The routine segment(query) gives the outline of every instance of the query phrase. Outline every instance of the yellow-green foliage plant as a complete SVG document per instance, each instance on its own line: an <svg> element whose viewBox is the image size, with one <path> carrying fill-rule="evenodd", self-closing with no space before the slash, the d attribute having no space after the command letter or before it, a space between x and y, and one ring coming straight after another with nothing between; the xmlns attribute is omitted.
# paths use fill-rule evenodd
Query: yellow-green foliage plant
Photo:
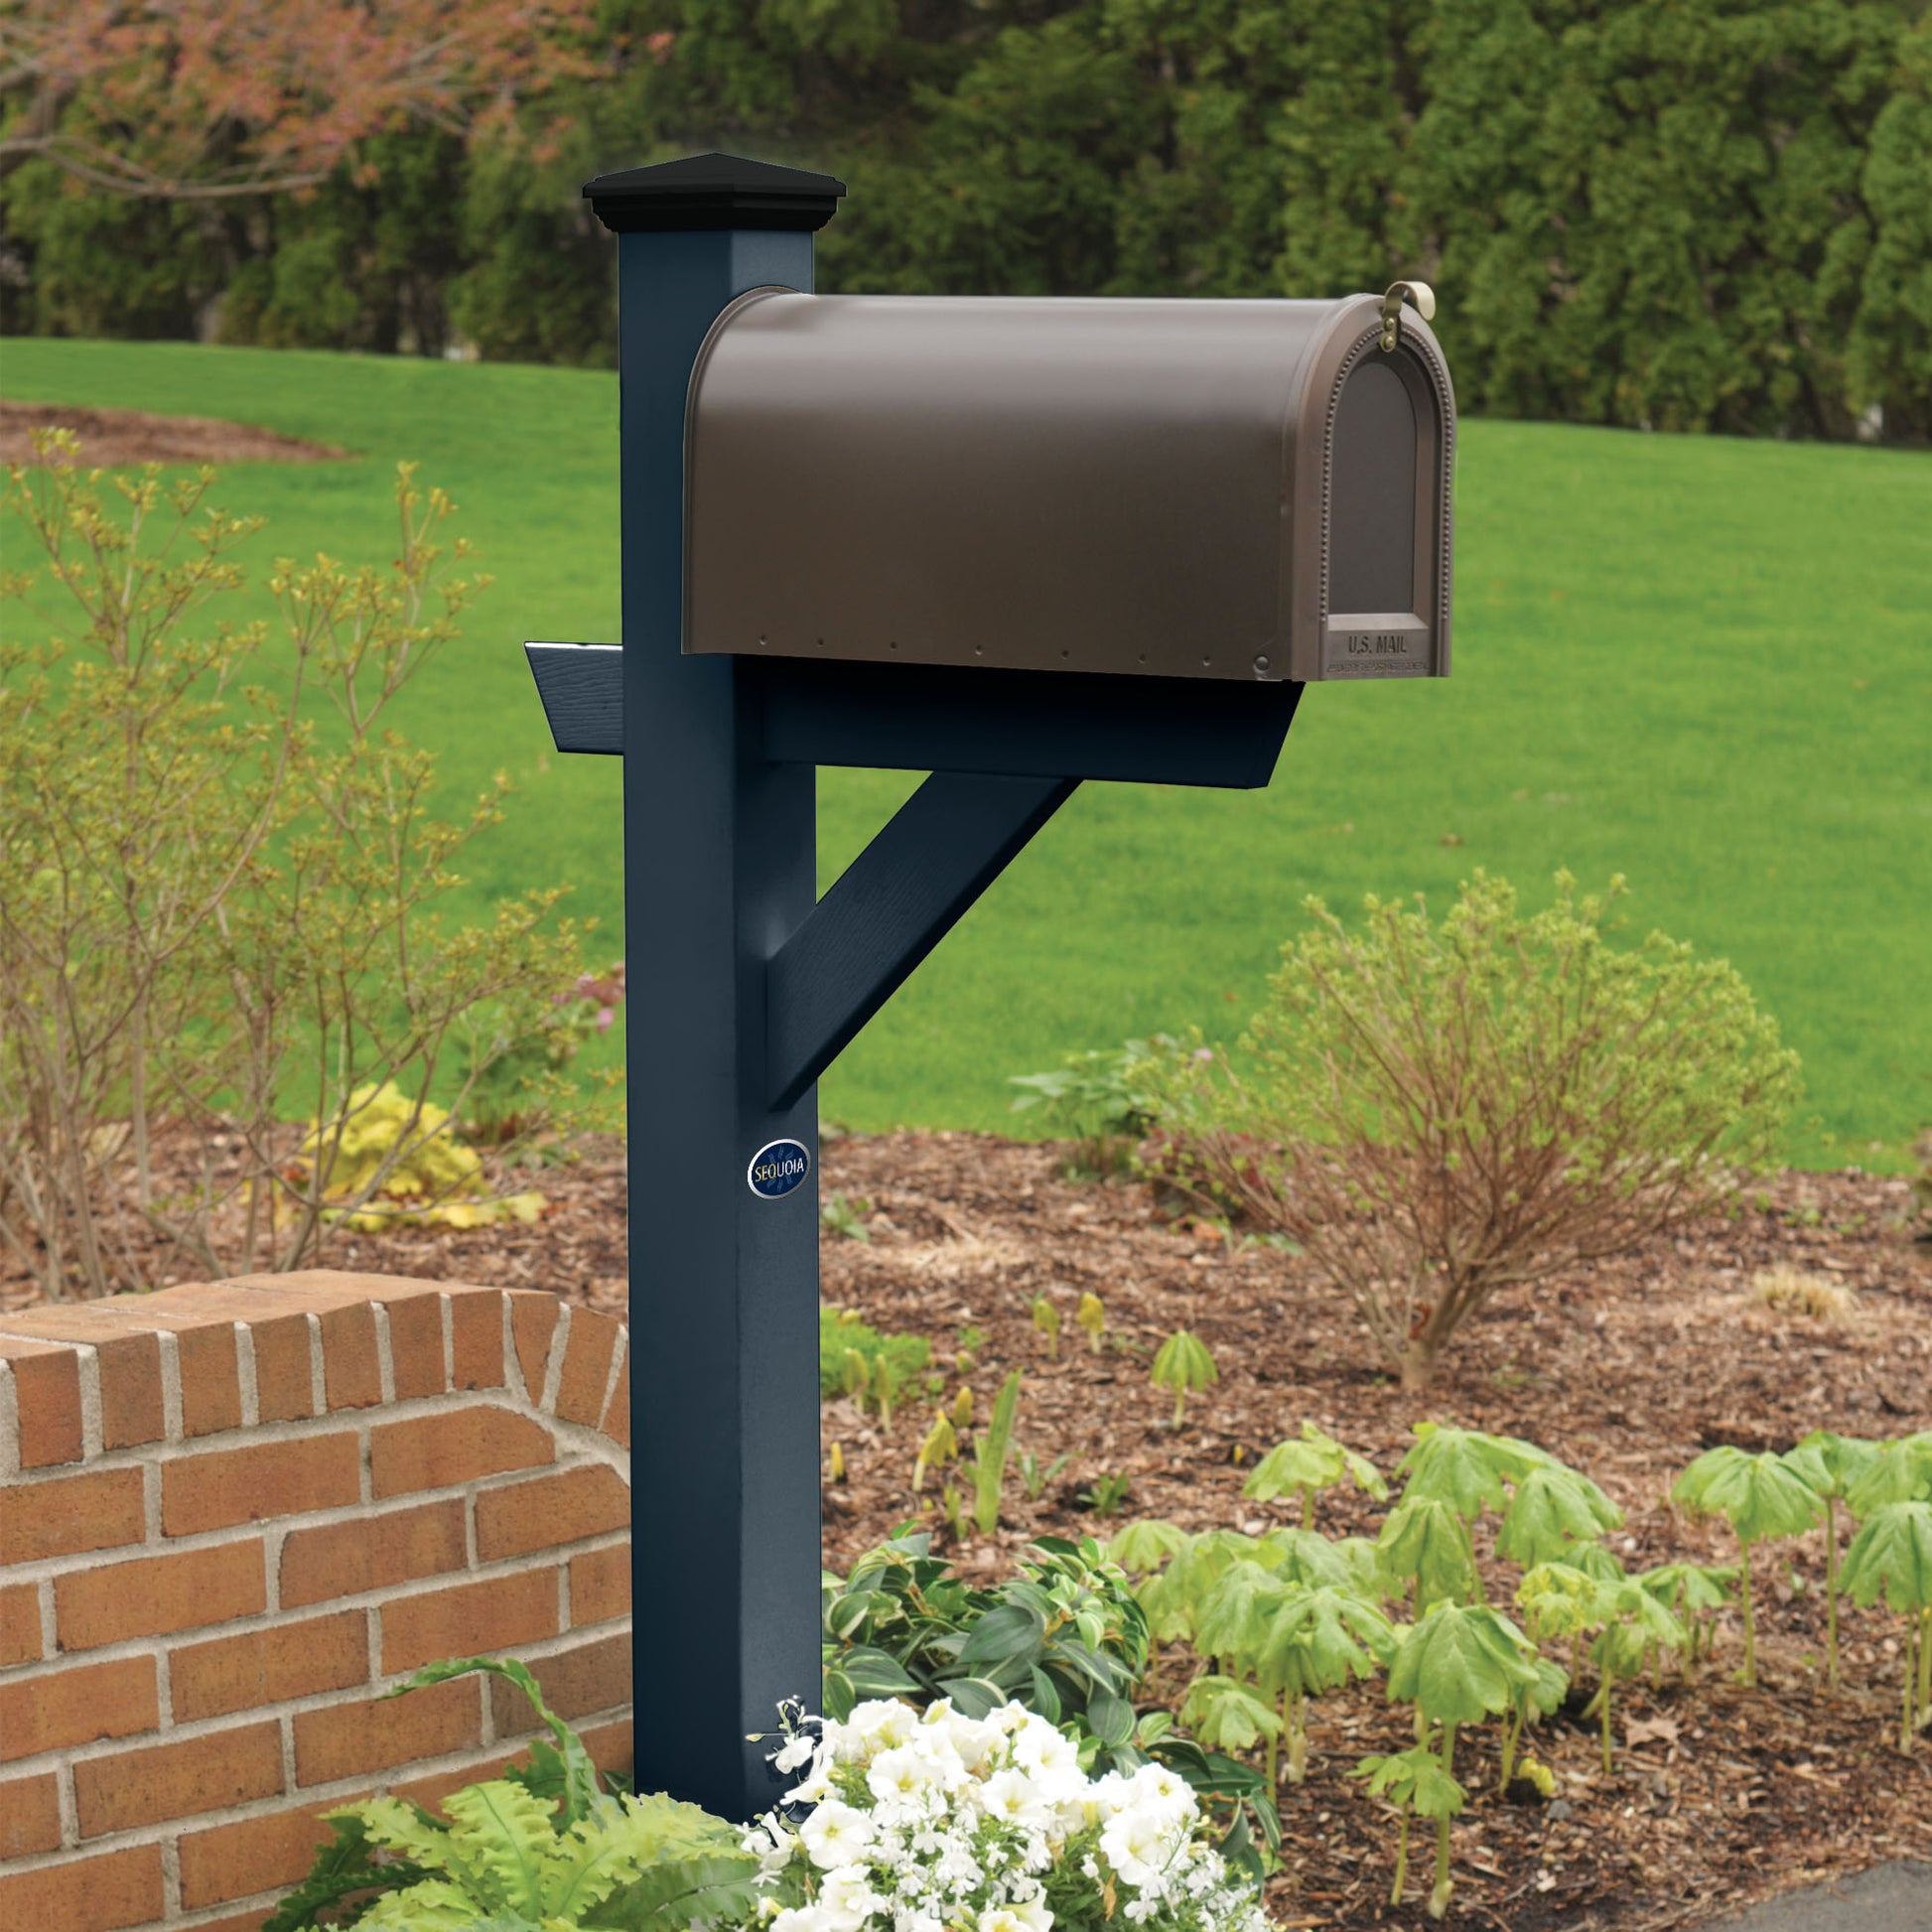
<svg viewBox="0 0 1932 1932"><path fill-rule="evenodd" d="M1732 968L1655 933L1633 947L1613 942L1621 880L1592 897L1559 874L1553 903L1528 915L1507 884L1476 871L1439 921L1426 908L1369 898L1358 929L1309 899L1310 930L1283 949L1283 965L1238 1050L1172 1054L1160 1063L1161 1159L1175 1183L1225 1202L1259 1228L1291 1239L1357 1306L1374 1349L1411 1391L1427 1387L1451 1336L1505 1287L1552 1284L1589 1259L1623 1251L1702 1212L1732 1188L1737 1172L1775 1160L1797 1088L1797 1063Z"/></svg>
<svg viewBox="0 0 1932 1932"><path fill-rule="evenodd" d="M1312 1422L1303 1421L1300 1438L1281 1443L1264 1457L1244 1485L1243 1494L1263 1503L1291 1493L1298 1499L1303 1530L1313 1528L1314 1501L1316 1494L1349 1481L1375 1500L1387 1500L1388 1485L1372 1462L1321 1432Z"/></svg>
<svg viewBox="0 0 1932 1932"><path fill-rule="evenodd" d="M1179 1330L1169 1337L1157 1352L1150 1377L1154 1386L1172 1391L1175 1397L1172 1426L1177 1430L1182 1426L1186 1399L1189 1393L1199 1393L1219 1380L1218 1369L1209 1350L1189 1330Z"/></svg>
<svg viewBox="0 0 1932 1932"><path fill-rule="evenodd" d="M1865 1609L1882 1597L1891 1609L1907 1621L1899 1749L1911 1753L1917 1728L1932 1715L1932 1501L1899 1501L1880 1505L1862 1526L1848 1550L1843 1575L1844 1588L1855 1603Z"/></svg>
<svg viewBox="0 0 1932 1932"><path fill-rule="evenodd" d="M1741 1681L1748 1686L1756 1685L1755 1629L1750 1568L1751 1549L1760 1542L1800 1536L1818 1525L1823 1507L1809 1486L1778 1456L1768 1451L1752 1454L1730 1446L1720 1446L1698 1456L1677 1479L1671 1490L1672 1499L1695 1514L1724 1517L1739 1542L1740 1596L1745 1645Z"/></svg>
<svg viewBox="0 0 1932 1932"><path fill-rule="evenodd" d="M1839 1562L1837 1506L1846 1500L1853 1486L1881 1453L1884 1446L1878 1442L1815 1430L1782 1456L1785 1463L1823 1504L1825 1521L1827 1613L1827 1663L1829 1684L1836 1689L1840 1680L1839 1620Z"/></svg>
<svg viewBox="0 0 1932 1932"><path fill-rule="evenodd" d="M420 1097L412 1099L392 1082L369 1083L351 1092L346 1107L333 1119L314 1122L299 1157L316 1171L328 1218L362 1232L380 1232L397 1225L439 1225L466 1230L508 1220L535 1222L547 1205L541 1192L523 1191L498 1197L488 1194L481 1157L459 1138L451 1113Z"/></svg>

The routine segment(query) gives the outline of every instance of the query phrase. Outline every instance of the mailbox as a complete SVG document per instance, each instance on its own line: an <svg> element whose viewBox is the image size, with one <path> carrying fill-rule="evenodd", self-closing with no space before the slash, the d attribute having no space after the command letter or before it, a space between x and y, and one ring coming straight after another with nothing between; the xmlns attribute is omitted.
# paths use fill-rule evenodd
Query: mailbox
<svg viewBox="0 0 1932 1932"><path fill-rule="evenodd" d="M1325 302L828 297L764 288L737 299L714 323L693 369L686 406L684 651L1276 682L1444 675L1449 670L1453 393L1437 340L1395 292Z"/></svg>

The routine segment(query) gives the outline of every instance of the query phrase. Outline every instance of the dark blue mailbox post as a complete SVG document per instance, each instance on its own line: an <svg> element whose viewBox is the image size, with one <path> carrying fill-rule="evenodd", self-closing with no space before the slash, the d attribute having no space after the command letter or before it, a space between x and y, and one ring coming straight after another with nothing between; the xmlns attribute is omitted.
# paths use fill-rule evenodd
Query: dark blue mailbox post
<svg viewBox="0 0 1932 1932"><path fill-rule="evenodd" d="M1447 672L1453 401L1421 285L1327 303L974 301L812 296L812 237L845 190L828 177L714 154L599 178L585 192L619 241L621 396L622 644L527 646L558 749L624 757L636 1781L742 1818L779 1791L760 1742L782 1698L817 1699L820 1667L816 1079L1083 778L1265 786L1306 681ZM816 766L887 766L931 774L821 900L816 896Z"/></svg>

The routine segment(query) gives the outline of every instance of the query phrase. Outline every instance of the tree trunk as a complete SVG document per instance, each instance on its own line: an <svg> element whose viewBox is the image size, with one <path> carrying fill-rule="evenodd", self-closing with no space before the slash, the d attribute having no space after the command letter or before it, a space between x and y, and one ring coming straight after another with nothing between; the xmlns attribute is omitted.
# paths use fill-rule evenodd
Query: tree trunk
<svg viewBox="0 0 1932 1932"><path fill-rule="evenodd" d="M1433 1379L1441 1351L1441 1343L1426 1331L1409 1338L1397 1360L1401 1388L1406 1393L1418 1393L1427 1389Z"/></svg>

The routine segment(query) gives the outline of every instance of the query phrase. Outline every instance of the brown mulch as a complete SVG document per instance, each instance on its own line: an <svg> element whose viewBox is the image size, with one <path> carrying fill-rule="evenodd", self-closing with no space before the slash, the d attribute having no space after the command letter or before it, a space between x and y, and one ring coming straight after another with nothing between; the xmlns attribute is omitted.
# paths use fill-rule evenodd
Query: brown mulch
<svg viewBox="0 0 1932 1932"><path fill-rule="evenodd" d="M1783 1449L1813 1427L1883 1438L1932 1427L1932 1259L1904 1237L1905 1183L1858 1174L1783 1174L1738 1214L1587 1271L1573 1284L1507 1296L1459 1337L1426 1397L1406 1396L1377 1369L1356 1318L1304 1260L1171 1215L1142 1184L1068 1182L1055 1149L955 1134L903 1134L831 1143L823 1154L825 1190L867 1203L866 1240L824 1237L824 1297L881 1329L928 1336L947 1399L967 1380L982 1415L1011 1367L1026 1371L1017 1439L1042 1465L1071 1458L1035 1503L1011 1483L999 1537L954 1550L909 1476L932 1402L910 1401L887 1431L843 1402L826 1405L823 1435L842 1444L849 1480L825 1489L826 1560L839 1568L923 1508L942 1545L968 1573L997 1577L1037 1533L1105 1535L1122 1520L1158 1514L1191 1529L1285 1520L1239 1493L1254 1458L1310 1418L1393 1470L1416 1420L1434 1419L1531 1438L1592 1474L1627 1511L1610 1545L1628 1566L1735 1557L1725 1530L1684 1521L1665 1501L1672 1476L1715 1443ZM1601 1772L1594 1724L1573 1708L1538 1728L1529 1746L1557 1775L1553 1803L1498 1800L1492 1725L1459 1741L1456 1767L1472 1798L1454 1833L1452 1923L1511 1932L1665 1932L1806 1880L1895 1858L1932 1858L1932 1736L1911 1760L1895 1753L1904 1626L1883 1611L1845 1613L1845 1688L1823 1685L1822 1543L1818 1536L1758 1556L1760 1689L1737 1687L1734 1619L1700 1684L1618 1687L1615 1770ZM1389 1909L1394 1828L1346 1773L1365 1752L1405 1748L1413 1733L1374 1687L1321 1700L1312 1718L1310 1779L1282 1795L1290 1855L1269 1898L1278 1923L1300 1928L1423 1927L1431 1844L1419 1828L1406 1906ZM623 1193L620 1147L604 1142L579 1163L511 1179L544 1190L557 1210L540 1225L345 1239L331 1265L541 1287L603 1309L623 1305ZM1752 1275L1782 1261L1858 1290L1858 1310L1842 1327L1772 1312L1752 1295ZM1172 1400L1146 1381L1154 1348L1177 1327L1192 1328L1214 1352L1222 1379L1171 1430ZM1380 1512L1345 1491L1323 1500L1318 1521L1330 1533L1371 1531ZM1105 1302L1108 1343L1096 1355L1071 1319L1083 1291ZM1091 1483L1123 1473L1132 1487L1122 1517L1096 1518ZM1054 1362L1030 1316L1040 1295L1057 1303L1066 1327ZM1150 1696L1176 1702L1189 1664L1164 1655ZM1508 1602L1515 1572L1486 1565L1492 1598Z"/></svg>
<svg viewBox="0 0 1932 1932"><path fill-rule="evenodd" d="M0 400L0 464L36 462L30 433L36 428L67 427L79 438L81 460L88 465L110 468L148 464L220 464L255 461L306 463L348 460L352 453L252 425L192 417L171 417L136 411Z"/></svg>

